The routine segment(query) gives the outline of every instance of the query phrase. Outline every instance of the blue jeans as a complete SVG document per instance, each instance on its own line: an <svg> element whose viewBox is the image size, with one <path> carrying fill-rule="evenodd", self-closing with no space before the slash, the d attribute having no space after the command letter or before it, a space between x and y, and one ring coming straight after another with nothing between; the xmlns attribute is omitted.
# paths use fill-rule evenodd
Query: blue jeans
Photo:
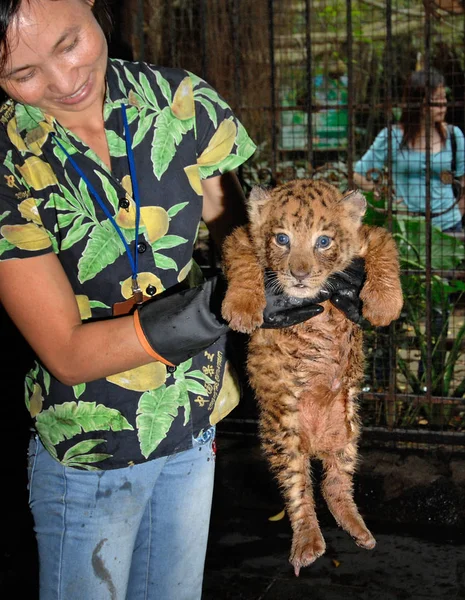
<svg viewBox="0 0 465 600"><path fill-rule="evenodd" d="M32 439L29 452L29 501L34 519L40 566L40 600L200 600L212 497L215 461L214 450L214 427L200 439L195 441L193 449L126 468L106 471L85 471L63 466L51 457L37 438Z"/></svg>

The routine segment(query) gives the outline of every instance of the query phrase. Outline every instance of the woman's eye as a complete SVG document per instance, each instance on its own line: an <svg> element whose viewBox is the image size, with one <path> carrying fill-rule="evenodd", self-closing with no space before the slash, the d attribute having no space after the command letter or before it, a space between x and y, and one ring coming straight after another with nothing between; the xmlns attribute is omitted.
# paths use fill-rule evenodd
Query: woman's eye
<svg viewBox="0 0 465 600"><path fill-rule="evenodd" d="M288 235L281 233L279 234L277 234L275 238L278 245L285 246L289 244L290 240Z"/></svg>
<svg viewBox="0 0 465 600"><path fill-rule="evenodd" d="M332 241L330 237L324 235L319 237L318 238L316 242L316 248L322 249L326 249L330 246Z"/></svg>
<svg viewBox="0 0 465 600"><path fill-rule="evenodd" d="M33 71L28 72L27 74L20 77L15 78L15 82L20 83L26 82L27 81L33 77L35 73L34 69Z"/></svg>
<svg viewBox="0 0 465 600"><path fill-rule="evenodd" d="M63 49L63 52L69 52L73 50L77 45L79 40L79 38L76 38L73 42L73 43Z"/></svg>

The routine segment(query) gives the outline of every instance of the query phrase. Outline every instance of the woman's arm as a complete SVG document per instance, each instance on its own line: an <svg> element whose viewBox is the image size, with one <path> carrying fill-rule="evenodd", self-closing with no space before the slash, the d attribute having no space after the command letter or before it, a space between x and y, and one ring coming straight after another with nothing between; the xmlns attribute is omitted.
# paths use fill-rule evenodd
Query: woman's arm
<svg viewBox="0 0 465 600"><path fill-rule="evenodd" d="M41 256L0 262L0 300L11 318L32 348L54 376L67 386L90 381L143 365L153 361L141 346L135 331L132 315L89 323L82 323L75 296L64 271L55 254L49 253Z"/></svg>
<svg viewBox="0 0 465 600"><path fill-rule="evenodd" d="M245 197L238 179L234 172L227 172L222 175L202 180L203 200L203 208L202 217L217 248L220 252L225 238L236 227L247 222L247 214L245 206Z"/></svg>

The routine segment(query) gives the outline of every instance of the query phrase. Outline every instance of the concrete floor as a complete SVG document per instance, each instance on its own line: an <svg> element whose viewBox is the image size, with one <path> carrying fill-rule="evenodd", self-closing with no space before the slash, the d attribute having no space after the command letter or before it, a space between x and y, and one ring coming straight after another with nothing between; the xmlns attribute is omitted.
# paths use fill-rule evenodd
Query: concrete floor
<svg viewBox="0 0 465 600"><path fill-rule="evenodd" d="M377 546L371 552L359 548L347 534L338 528L321 500L317 495L318 514L327 547L326 553L311 566L302 569L297 579L288 560L291 543L291 530L287 518L277 521L267 520L282 509L281 498L268 472L254 439L222 437L219 431L215 494L205 575L203 600L332 600L465 600L465 531L452 527L428 525L429 518L412 526L407 523L394 523L383 518L382 509L363 489L357 488L356 499L370 529L377 540Z"/></svg>
<svg viewBox="0 0 465 600"><path fill-rule="evenodd" d="M465 532L454 527L440 527L436 525L393 523L391 513L387 521L372 495L358 488L357 501L378 544L373 551L360 550L347 534L339 529L321 501L318 505L318 513L327 546L327 552L311 566L301 570L300 577L296 578L288 561L292 533L287 518L274 522L267 520L282 509L281 498L261 457L256 439L224 436L219 431L216 480L211 526L205 573L203 600L394 600L465 600ZM0 577L0 598L23 597L37 599L37 561L25 485L25 470L19 460L16 464L9 461L3 487Z"/></svg>

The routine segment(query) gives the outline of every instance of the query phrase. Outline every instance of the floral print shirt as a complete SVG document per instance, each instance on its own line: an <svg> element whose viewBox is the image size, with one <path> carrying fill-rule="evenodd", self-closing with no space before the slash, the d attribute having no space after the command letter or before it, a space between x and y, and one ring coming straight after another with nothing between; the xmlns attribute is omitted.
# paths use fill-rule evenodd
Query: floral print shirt
<svg viewBox="0 0 465 600"><path fill-rule="evenodd" d="M139 284L146 296L154 296L178 285L199 283L200 271L191 259L202 213L202 180L236 168L251 156L256 148L226 102L205 81L186 71L109 59L104 117L112 171L77 137L39 109L8 100L0 108L0 260L21 259L55 251L73 288L83 321L111 317L113 305L131 297L131 267L124 245L110 219L96 201L89 187L94 187L117 224L131 250L137 248ZM192 448L192 441L223 417L238 400L237 385L225 359L225 337L205 351L171 371L159 361L102 379L69 387L54 378L38 359L25 379L26 403L43 444L55 459L70 467L90 470L119 468ZM126 107L141 204L139 237L135 239L135 209L121 105ZM86 184L72 165L69 156L85 174L91 186Z"/></svg>

